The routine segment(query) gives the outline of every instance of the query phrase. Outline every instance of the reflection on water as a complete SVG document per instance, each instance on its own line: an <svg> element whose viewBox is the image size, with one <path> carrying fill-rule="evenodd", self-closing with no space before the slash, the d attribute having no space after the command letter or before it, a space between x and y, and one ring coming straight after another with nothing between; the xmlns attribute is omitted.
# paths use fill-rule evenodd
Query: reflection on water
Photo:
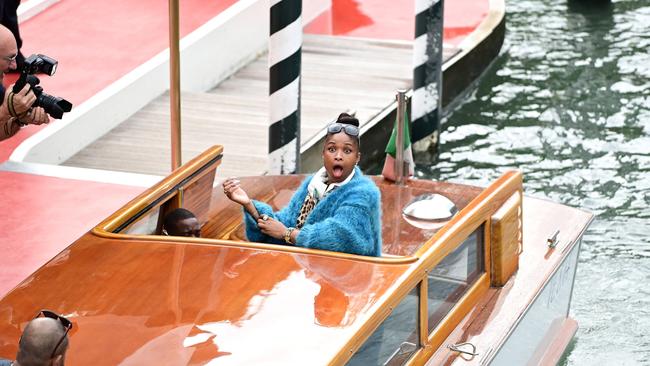
<svg viewBox="0 0 650 366"><path fill-rule="evenodd" d="M486 185L509 167L523 170L526 193L590 210L598 216L584 237L571 313L580 323L575 343L564 363L570 365L604 364L633 365L646 363L650 354L650 344L646 336L650 326L650 238L650 99L650 3L646 0L613 1L611 5L592 1L523 0L507 2L508 19L505 50L485 76L467 102L458 108L444 125L442 154L439 163L433 167L424 156L415 156L419 163L417 175L423 177Z"/></svg>

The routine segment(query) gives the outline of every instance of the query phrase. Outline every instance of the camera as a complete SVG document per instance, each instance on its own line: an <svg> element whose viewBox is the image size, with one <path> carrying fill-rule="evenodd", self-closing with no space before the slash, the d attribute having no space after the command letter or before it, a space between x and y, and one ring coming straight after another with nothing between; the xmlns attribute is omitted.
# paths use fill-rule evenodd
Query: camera
<svg viewBox="0 0 650 366"><path fill-rule="evenodd" d="M58 63L55 59L41 54L33 54L24 60L24 64L21 70L21 74L18 80L13 87L13 92L17 94L27 84L31 84L31 89L36 96L36 100L33 105L35 107L39 106L43 108L47 114L56 119L61 119L63 113L71 111L72 104L65 99L44 93L42 87L38 85L40 82L39 78L33 75L36 73L44 73L50 76L55 74Z"/></svg>

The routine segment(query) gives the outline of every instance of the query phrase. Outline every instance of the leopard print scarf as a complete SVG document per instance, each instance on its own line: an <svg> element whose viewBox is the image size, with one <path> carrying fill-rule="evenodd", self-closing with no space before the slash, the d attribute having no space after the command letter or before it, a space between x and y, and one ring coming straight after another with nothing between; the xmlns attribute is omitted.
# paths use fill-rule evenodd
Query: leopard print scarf
<svg viewBox="0 0 650 366"><path fill-rule="evenodd" d="M296 228L301 229L304 224L308 215L313 209L318 201L311 195L313 194L308 193L304 200L300 210L296 225Z"/></svg>
<svg viewBox="0 0 650 366"><path fill-rule="evenodd" d="M354 175L354 169L351 173L343 182L339 183L327 184L328 178L325 168L323 167L313 176L308 186L308 192L303 202L297 219L296 228L300 229L304 224L308 216L318 202L324 198L328 194L335 189L349 182Z"/></svg>

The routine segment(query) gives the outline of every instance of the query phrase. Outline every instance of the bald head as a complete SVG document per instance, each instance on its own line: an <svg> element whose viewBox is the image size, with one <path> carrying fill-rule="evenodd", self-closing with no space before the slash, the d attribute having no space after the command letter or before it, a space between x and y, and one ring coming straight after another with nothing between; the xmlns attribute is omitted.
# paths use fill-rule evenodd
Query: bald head
<svg viewBox="0 0 650 366"><path fill-rule="evenodd" d="M18 52L16 41L14 36L9 29L4 26L0 25L0 77L1 79L3 74L10 70L10 68L16 68L15 61L7 61L8 59L15 58L15 56Z"/></svg>
<svg viewBox="0 0 650 366"><path fill-rule="evenodd" d="M2 25L0 25L0 41L4 41L8 40L9 41L13 41L15 44L15 39L13 35L10 30L6 27Z"/></svg>
<svg viewBox="0 0 650 366"><path fill-rule="evenodd" d="M59 320L45 317L39 317L29 322L26 327L21 337L18 354L16 360L20 366L33 366L50 365L51 357L57 344L65 334L65 329ZM67 335L56 350L53 365L63 365L63 361L68 345Z"/></svg>

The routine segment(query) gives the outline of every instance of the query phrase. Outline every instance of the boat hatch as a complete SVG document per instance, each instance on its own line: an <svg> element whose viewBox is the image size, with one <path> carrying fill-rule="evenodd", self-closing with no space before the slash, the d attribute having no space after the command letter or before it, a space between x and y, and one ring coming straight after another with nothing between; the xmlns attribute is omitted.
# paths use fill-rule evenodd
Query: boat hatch
<svg viewBox="0 0 650 366"><path fill-rule="evenodd" d="M405 220L412 225L424 229L435 229L441 227L457 213L458 209L454 203L448 198L440 194L425 194L415 198L415 199L406 205L402 211Z"/></svg>

